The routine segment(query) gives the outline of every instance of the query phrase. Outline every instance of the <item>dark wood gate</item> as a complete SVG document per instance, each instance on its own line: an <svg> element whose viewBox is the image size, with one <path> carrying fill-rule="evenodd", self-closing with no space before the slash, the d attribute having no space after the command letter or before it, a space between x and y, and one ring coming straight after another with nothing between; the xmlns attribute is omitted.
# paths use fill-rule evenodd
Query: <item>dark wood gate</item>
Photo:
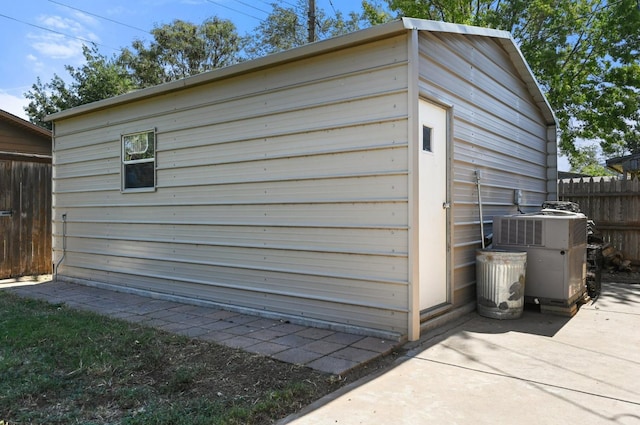
<svg viewBox="0 0 640 425"><path fill-rule="evenodd" d="M0 159L0 233L1 237L0 252L0 278L18 277L28 275L51 274L51 164L47 162L36 162L6 159Z"/></svg>

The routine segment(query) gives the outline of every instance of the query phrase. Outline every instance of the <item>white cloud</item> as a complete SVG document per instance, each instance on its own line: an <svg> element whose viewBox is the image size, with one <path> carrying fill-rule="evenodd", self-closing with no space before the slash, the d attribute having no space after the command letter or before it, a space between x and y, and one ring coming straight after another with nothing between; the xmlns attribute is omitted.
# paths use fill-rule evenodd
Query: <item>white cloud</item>
<svg viewBox="0 0 640 425"><path fill-rule="evenodd" d="M41 25L52 30L28 34L28 37L31 41L31 47L35 49L40 55L46 58L67 60L72 59L80 60L82 57L82 45L92 42L99 42L99 37L82 23L96 25L96 20L89 16L81 13L75 13L75 19L66 18L55 15L42 15L37 18Z"/></svg>
<svg viewBox="0 0 640 425"><path fill-rule="evenodd" d="M45 69L45 64L39 58L32 54L27 54L26 59L31 63L33 71L37 73L39 73Z"/></svg>
<svg viewBox="0 0 640 425"><path fill-rule="evenodd" d="M28 37L33 40L31 45L37 52L46 57L54 59L68 59L81 56L83 43L81 40L73 39L57 34L48 33L50 34L34 35L29 33Z"/></svg>
<svg viewBox="0 0 640 425"><path fill-rule="evenodd" d="M45 16L47 15L40 15L37 19L41 25L54 30L66 31L75 35L81 33L84 27L78 22L67 18L65 18L55 15Z"/></svg>
<svg viewBox="0 0 640 425"><path fill-rule="evenodd" d="M28 105L29 101L23 97L18 97L10 94L0 89L0 109L10 113L24 119L29 120L23 108Z"/></svg>
<svg viewBox="0 0 640 425"><path fill-rule="evenodd" d="M74 11L73 16L80 21L85 25L91 26L94 27L99 26L99 21L95 18L92 16L86 14L79 11Z"/></svg>

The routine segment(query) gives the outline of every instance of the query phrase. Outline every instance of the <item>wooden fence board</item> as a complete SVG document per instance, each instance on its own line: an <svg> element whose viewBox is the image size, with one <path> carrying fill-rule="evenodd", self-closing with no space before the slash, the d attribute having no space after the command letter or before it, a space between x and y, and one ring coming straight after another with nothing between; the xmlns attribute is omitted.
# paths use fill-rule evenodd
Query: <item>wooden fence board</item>
<svg viewBox="0 0 640 425"><path fill-rule="evenodd" d="M579 204L581 209L589 218L595 222L596 227L602 234L604 240L623 252L624 256L635 264L640 264L640 179L618 179L601 177L603 178L575 179L568 179L560 180L558 186L558 200L569 201Z"/></svg>

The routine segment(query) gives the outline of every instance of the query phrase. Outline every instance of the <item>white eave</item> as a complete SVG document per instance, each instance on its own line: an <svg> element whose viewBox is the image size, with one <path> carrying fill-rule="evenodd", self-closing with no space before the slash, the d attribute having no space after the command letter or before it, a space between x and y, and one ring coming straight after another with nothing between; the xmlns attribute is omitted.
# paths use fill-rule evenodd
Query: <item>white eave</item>
<svg viewBox="0 0 640 425"><path fill-rule="evenodd" d="M555 116L541 89L518 47L509 32L479 27L411 18L403 18L393 21L337 37L312 43L289 50L199 74L182 79L136 91L58 112L46 117L45 121L56 121L107 108L185 89L294 61L388 37L410 30L424 31L488 37L499 39L501 43L543 114L548 125L556 125Z"/></svg>

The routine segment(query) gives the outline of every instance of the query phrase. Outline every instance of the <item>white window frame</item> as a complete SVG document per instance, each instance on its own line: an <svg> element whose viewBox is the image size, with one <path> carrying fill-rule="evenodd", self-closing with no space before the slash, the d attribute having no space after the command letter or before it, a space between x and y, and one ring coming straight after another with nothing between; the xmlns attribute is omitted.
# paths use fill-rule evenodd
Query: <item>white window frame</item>
<svg viewBox="0 0 640 425"><path fill-rule="evenodd" d="M125 193L138 192L150 192L156 190L156 153L157 139L156 128L129 133L121 134L121 192ZM139 164L146 164L151 162L153 169L153 183L151 186L133 187L127 187L127 166ZM147 151L149 147L149 133L153 136L152 148L153 150L153 157L148 158L132 159L127 158L132 153L127 151L126 144L127 138L129 138L140 135L147 135L146 141L147 145L144 151L132 152L137 154L141 154Z"/></svg>

